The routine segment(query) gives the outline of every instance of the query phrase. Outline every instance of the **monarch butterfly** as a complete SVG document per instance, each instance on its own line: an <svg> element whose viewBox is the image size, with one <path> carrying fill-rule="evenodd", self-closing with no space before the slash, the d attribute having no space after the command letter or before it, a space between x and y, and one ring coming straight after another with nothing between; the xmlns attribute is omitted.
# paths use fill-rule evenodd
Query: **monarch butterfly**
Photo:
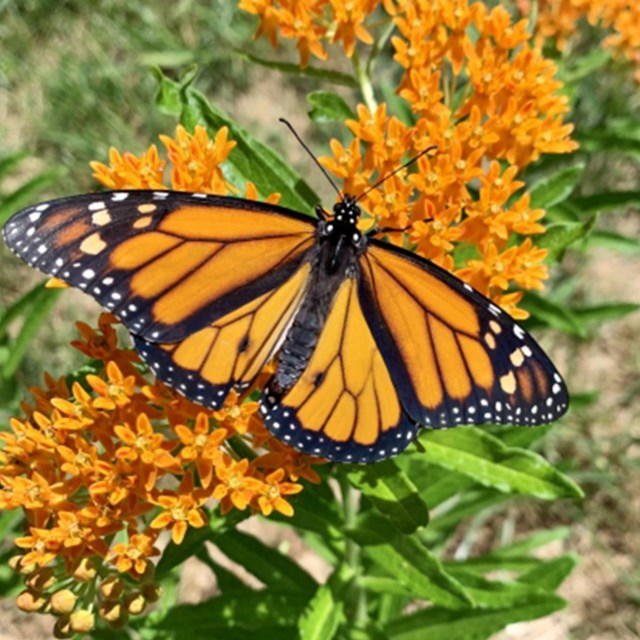
<svg viewBox="0 0 640 640"><path fill-rule="evenodd" d="M567 410L568 394L560 374L533 338L496 305L448 272L410 252L360 232L357 225L361 212L355 197L343 195L333 207L333 216L317 205L317 220L280 206L201 193L137 190L80 195L46 202L17 212L4 227L5 242L25 262L82 290L115 314L130 331L137 351L157 377L193 401L217 409L232 389L245 390L275 355L278 361L276 371L263 390L260 409L269 431L296 449L335 461L367 463L385 459L407 448L422 427L435 428L486 422L533 426L555 420Z"/></svg>

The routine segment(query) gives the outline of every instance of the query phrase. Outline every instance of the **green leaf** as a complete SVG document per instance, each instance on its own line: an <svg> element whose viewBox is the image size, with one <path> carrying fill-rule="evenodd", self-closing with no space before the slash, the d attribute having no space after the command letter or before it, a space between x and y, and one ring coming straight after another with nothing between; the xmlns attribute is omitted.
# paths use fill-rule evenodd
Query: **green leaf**
<svg viewBox="0 0 640 640"><path fill-rule="evenodd" d="M343 99L335 93L324 91L316 91L308 94L307 99L311 108L309 112L309 116L313 121L318 123L337 122L342 122L347 119L355 117L354 113Z"/></svg>
<svg viewBox="0 0 640 640"><path fill-rule="evenodd" d="M316 590L317 585L314 579L295 562L277 550L264 544L256 537L237 530L232 530L215 537L212 541L227 557L241 565L267 586L284 590L288 589L309 595Z"/></svg>
<svg viewBox="0 0 640 640"><path fill-rule="evenodd" d="M314 206L320 201L318 197L295 171L275 152L252 136L221 110L210 104L204 96L189 85L184 86L165 77L157 77L159 82L169 85L174 95L178 94L182 107L180 117L182 124L189 130L193 130L197 124L204 125L212 136L222 127L228 127L230 137L237 143L224 164L225 177L241 191L249 180L254 183L260 196L265 198L272 193L277 192L281 194L281 204L301 212L310 214Z"/></svg>
<svg viewBox="0 0 640 640"><path fill-rule="evenodd" d="M15 212L33 202L38 194L51 185L55 184L65 174L65 170L61 168L52 168L42 172L33 178L24 183L8 194L4 194L0 203L0 227Z"/></svg>
<svg viewBox="0 0 640 640"><path fill-rule="evenodd" d="M546 175L530 187L529 191L531 198L530 206L532 209L539 208L547 209L566 200L575 188L581 177L585 168L585 163L580 163L564 168L550 175Z"/></svg>
<svg viewBox="0 0 640 640"><path fill-rule="evenodd" d="M529 584L552 591L558 588L578 564L578 558L573 555L565 555L546 561L541 561L540 564L521 576L520 575L519 582Z"/></svg>
<svg viewBox="0 0 640 640"><path fill-rule="evenodd" d="M596 247L612 250L622 254L627 254L636 255L640 254L640 239L628 236L611 231L596 229L584 240L582 248L586 251L590 251Z"/></svg>
<svg viewBox="0 0 640 640"><path fill-rule="evenodd" d="M397 465L393 460L388 460L372 465L350 466L347 475L350 483L367 497L378 511L389 518L400 531L406 534L413 533L417 528L428 525L429 520L429 510L427 505L422 499L416 487L409 478Z"/></svg>
<svg viewBox="0 0 640 640"><path fill-rule="evenodd" d="M583 322L564 305L558 304L531 291L525 293L522 302L522 307L528 311L531 315L531 319L526 322L527 329L533 326L546 326L577 337L583 338L587 337L587 332Z"/></svg>
<svg viewBox="0 0 640 640"><path fill-rule="evenodd" d="M552 594L533 594L526 603L501 609L469 609L461 611L453 611L437 607L422 610L417 613L400 618L386 625L384 630L392 640L462 640L469 640L477 638L485 638L511 624L543 617L562 609L566 606L566 601Z"/></svg>
<svg viewBox="0 0 640 640"><path fill-rule="evenodd" d="M580 145L582 151L591 153L602 151L626 155L635 159L640 159L640 139L631 136L622 132L599 128L598 129L579 131L575 137Z"/></svg>
<svg viewBox="0 0 640 640"><path fill-rule="evenodd" d="M612 61L611 53L604 49L598 47L593 49L587 53L578 57L571 56L567 58L564 68L561 67L560 77L565 84L574 84L600 70Z"/></svg>
<svg viewBox="0 0 640 640"><path fill-rule="evenodd" d="M571 205L583 214L589 214L640 206L640 191L620 191L618 192L606 192L598 193L587 196L577 197L571 198Z"/></svg>
<svg viewBox="0 0 640 640"><path fill-rule="evenodd" d="M306 607L299 621L300 640L331 640L335 635L340 625L344 620L344 592L352 577L352 570L346 566L342 565L334 571L326 584L320 586Z"/></svg>
<svg viewBox="0 0 640 640"><path fill-rule="evenodd" d="M408 599L412 595L410 590L393 578L377 576L369 576L365 575L358 578L356 583L362 588L373 593L384 594L391 594L408 597Z"/></svg>
<svg viewBox="0 0 640 640"><path fill-rule="evenodd" d="M183 107L183 95L186 90L194 80L197 72L197 67L193 64L183 73L178 82L172 80L165 76L160 68L155 66L151 67L151 72L158 84L155 102L158 109L163 113L174 116L179 116Z"/></svg>
<svg viewBox="0 0 640 640"><path fill-rule="evenodd" d="M190 640L208 640L228 637L227 632L234 629L256 632L261 631L265 627L291 627L296 625L298 617L308 601L308 595L290 591L283 593L269 589L252 593L244 593L240 595L222 595L194 605L178 605L169 610L165 616L151 626L146 626L154 631L174 633L176 638L188 636ZM252 637L265 637L262 632Z"/></svg>
<svg viewBox="0 0 640 640"><path fill-rule="evenodd" d="M640 304L632 303L610 303L606 304L596 305L585 307L573 308L571 312L583 322L588 323L595 323L599 324L604 322L621 318L640 309Z"/></svg>
<svg viewBox="0 0 640 640"><path fill-rule="evenodd" d="M496 489L502 492L530 495L549 500L565 497L581 498L584 494L576 484L537 454L520 448L509 447L497 438L475 427L462 427L445 431L436 430L423 432L420 438L426 449L426 456L431 463L459 472L473 478L482 485Z"/></svg>
<svg viewBox="0 0 640 640"><path fill-rule="evenodd" d="M377 528L381 537L387 541L382 544L372 544L363 547L363 552L387 574L393 577L415 597L428 600L436 604L451 608L460 608L472 604L472 600L459 583L447 573L439 559L413 536L409 536L385 530L384 518L379 517L380 522ZM347 531L348 535L360 543L361 539L357 531Z"/></svg>
<svg viewBox="0 0 640 640"><path fill-rule="evenodd" d="M223 567L210 557L206 548L201 547L195 556L212 571L216 578L217 586L222 593L227 594L238 594L242 592L250 592L255 590L248 586L234 573Z"/></svg>
<svg viewBox="0 0 640 640"><path fill-rule="evenodd" d="M534 586L513 581L490 580L449 564L447 569L464 587L467 592L472 596L477 607L496 609L507 608L525 604L530 602L532 598L541 593L541 589Z"/></svg>
<svg viewBox="0 0 640 640"><path fill-rule="evenodd" d="M167 575L172 569L200 551L207 541L215 541L217 535L223 535L227 530L234 529L239 523L248 518L250 514L235 510L225 516L219 516L219 508L210 513L210 520L207 526L198 529L190 528L181 544L177 545L171 542L166 547L156 568L156 576L160 579Z"/></svg>
<svg viewBox="0 0 640 640"><path fill-rule="evenodd" d="M43 283L25 297L29 297L29 304L27 308L22 307L21 302L16 303L20 308L19 315L23 316L23 323L11 345L9 355L2 365L1 378L8 379L14 375L30 345L33 338L43 323L48 320L50 311L60 295L61 291L46 288ZM11 315L10 310L6 315Z"/></svg>
<svg viewBox="0 0 640 640"><path fill-rule="evenodd" d="M287 63L271 60L261 58L240 50L235 51L242 58L252 63L292 75L303 76L326 81L334 85L341 85L356 88L358 87L358 82L353 76L337 71L320 68L309 65L303 68L297 64Z"/></svg>
<svg viewBox="0 0 640 640"><path fill-rule="evenodd" d="M555 263L561 261L567 248L578 241L587 237L593 229L596 221L596 216L593 216L584 222L562 222L553 224L548 227L545 234L536 239L536 245L540 248L545 248L549 251L545 261L551 263Z"/></svg>

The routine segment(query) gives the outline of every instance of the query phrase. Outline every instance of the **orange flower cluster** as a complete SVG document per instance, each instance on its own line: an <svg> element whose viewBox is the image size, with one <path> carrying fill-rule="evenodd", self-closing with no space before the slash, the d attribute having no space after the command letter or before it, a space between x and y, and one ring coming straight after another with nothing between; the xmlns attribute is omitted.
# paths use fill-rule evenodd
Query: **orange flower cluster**
<svg viewBox="0 0 640 640"><path fill-rule="evenodd" d="M357 119L345 121L354 137L347 147L336 140L331 141L332 156L320 159L331 172L344 180L344 192L357 195L364 192L371 183L394 171L409 157L435 145L437 150L419 158L415 173L398 172L361 199L363 207L385 228L409 229L408 240L419 254L456 273L519 319L528 315L517 307L523 293L510 291L512 286L541 289L547 276L544 250L537 249L527 236L543 233L543 210L533 209L518 173L545 153L569 153L578 146L569 138L573 126L562 121L568 109L567 98L558 94L562 84L555 79L556 68L531 41L525 19L516 23L501 5L490 11L484 3L465 0L398 0L382 4L397 32L391 39L395 50L395 60L405 69L396 91L408 104L414 116L411 126L388 112L386 104L357 107ZM285 34L281 3L267 0L242 1L239 6L260 16L260 33L268 33L273 43L278 32ZM296 3L308 22L318 27L321 23L313 9L326 3ZM363 21L377 8L377 3L346 3L359 9L358 20ZM465 248L466 264L456 264L455 251ZM391 233L392 242L407 243L402 233ZM522 238L520 245L512 246L517 234Z"/></svg>
<svg viewBox="0 0 640 640"><path fill-rule="evenodd" d="M300 477L316 483L320 479L311 466L323 461L291 450L268 433L257 411L258 405L231 392L221 410L207 411L159 382L148 381L136 353L119 345L112 314L101 314L98 331L78 322L81 338L71 344L100 365L96 371L72 383L46 376L44 388L32 388L33 404L23 403L24 419L11 419L9 432L0 433L0 510L23 509L29 531L15 542L20 551L12 565L24 575L27 587L17 602L26 611L54 612L59 616L56 634L87 631L93 626L92 608L111 625L121 625L128 615L141 612L159 590L153 581L154 562L161 553L156 543L162 531L170 532L174 543L181 544L189 527L200 528L209 523L206 508L218 504L222 515L232 509L293 515L289 497L301 491ZM212 142L200 126L192 137L179 126L176 139L163 138L173 165L172 184L208 190L212 184L224 193L228 187L212 157L222 161L232 146L223 129ZM102 183L122 188L149 186L163 188L160 180L164 164L153 147L140 157L111 151L112 166L92 165ZM255 187L248 185L248 195L255 194Z"/></svg>
<svg viewBox="0 0 640 640"><path fill-rule="evenodd" d="M575 35L580 20L584 18L593 26L598 25L610 31L603 41L603 46L612 50L616 56L623 55L636 66L635 78L640 83L640 5L632 0L538 0L535 4L537 8L536 31L539 39L554 39L559 50L564 50L568 43ZM534 4L531 0L517 0L518 7L524 15L531 15Z"/></svg>
<svg viewBox="0 0 640 640"><path fill-rule="evenodd" d="M260 22L256 36L264 35L269 38L272 45L276 47L278 36L296 40L300 56L301 67L307 66L311 54L324 61L328 56L323 41L330 43L341 42L347 57L353 57L357 40L367 44L372 44L374 40L371 34L363 24L366 18L381 4L380 0L351 0L347 3L342 0L240 0L239 8L251 14L259 16ZM389 12L393 11L392 0L383 0L382 3Z"/></svg>

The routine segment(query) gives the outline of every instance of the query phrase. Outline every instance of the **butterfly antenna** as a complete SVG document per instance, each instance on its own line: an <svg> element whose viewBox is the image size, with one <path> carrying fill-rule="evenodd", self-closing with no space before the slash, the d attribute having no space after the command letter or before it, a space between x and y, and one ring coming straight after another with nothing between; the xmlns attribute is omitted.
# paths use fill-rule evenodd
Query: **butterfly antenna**
<svg viewBox="0 0 640 640"><path fill-rule="evenodd" d="M393 176L414 163L420 158L432 150L437 149L437 145L431 145L403 164L395 169L390 173L384 176L357 197L356 202L360 201L366 195L377 188L387 180Z"/></svg>
<svg viewBox="0 0 640 640"><path fill-rule="evenodd" d="M283 118L279 118L279 121L286 125L300 144L312 159L333 187L341 200L345 200L343 194L329 174L321 164L310 149L301 138L289 121Z"/></svg>

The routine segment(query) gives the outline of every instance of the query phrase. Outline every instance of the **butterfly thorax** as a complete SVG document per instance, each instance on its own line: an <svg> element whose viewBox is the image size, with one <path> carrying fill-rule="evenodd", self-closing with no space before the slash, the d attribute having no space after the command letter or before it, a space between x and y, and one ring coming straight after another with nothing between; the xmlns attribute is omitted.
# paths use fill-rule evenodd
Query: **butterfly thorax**
<svg viewBox="0 0 640 640"><path fill-rule="evenodd" d="M335 299L336 293L345 279L358 277L359 271L358 256L365 250L367 239L357 228L360 211L353 198L347 196L335 205L333 218L318 222L317 238L318 242L310 257L312 269L306 294L279 353L279 364L275 379L275 385L280 391L292 387L306 368Z"/></svg>

